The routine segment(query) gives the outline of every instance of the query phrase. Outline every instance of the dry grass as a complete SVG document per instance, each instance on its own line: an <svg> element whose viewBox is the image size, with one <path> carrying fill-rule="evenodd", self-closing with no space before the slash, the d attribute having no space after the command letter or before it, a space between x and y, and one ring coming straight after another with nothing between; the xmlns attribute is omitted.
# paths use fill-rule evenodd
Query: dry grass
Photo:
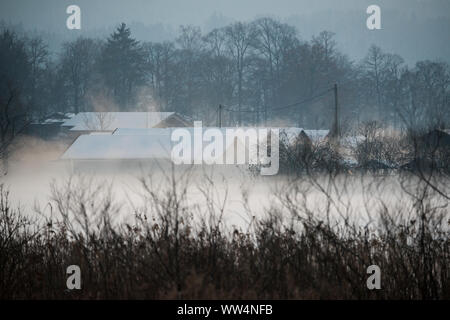
<svg viewBox="0 0 450 320"><path fill-rule="evenodd" d="M206 179L201 189L207 205L201 210L203 218L196 222L191 217L200 210L187 204L187 192L190 176L188 170L180 176L167 175L166 188L161 188L149 177L141 179L147 206L135 210L135 224L115 224L113 218L119 207L115 202L109 185L92 183L90 179L70 180L64 186L54 186L51 207L54 219L43 222L30 221L22 216L20 211L11 207L8 201L8 191L2 188L0 202L0 298L65 299L222 299L450 299L450 253L448 228L449 218L447 205L439 206L438 195L426 184L404 178L405 191L410 185L411 199L415 199L411 210L403 211L384 205L371 212L374 222L363 226L350 222L344 210L350 204L339 203L339 194L333 192L336 175L320 180L310 176L309 185L323 191L329 211L340 208L341 216L336 220L319 218L303 201L308 195L298 180L293 181L276 195L277 203L268 210L266 218L253 220L248 231L226 229L221 221L226 203L226 194L219 200L213 194L214 182ZM66 267L72 264L80 265L82 275L82 290L66 290ZM366 288L367 266L375 264L381 268L382 290L371 290Z"/></svg>

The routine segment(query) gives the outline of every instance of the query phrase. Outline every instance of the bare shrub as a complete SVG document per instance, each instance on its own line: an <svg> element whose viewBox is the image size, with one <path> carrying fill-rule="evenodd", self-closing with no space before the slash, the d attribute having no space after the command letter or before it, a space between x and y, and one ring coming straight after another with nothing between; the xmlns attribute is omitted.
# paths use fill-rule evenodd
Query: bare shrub
<svg viewBox="0 0 450 320"><path fill-rule="evenodd" d="M289 180L275 192L271 207L264 212L253 212L249 202L245 209L252 218L247 230L226 227L223 220L227 202L227 189L221 189L214 179L207 175L194 182L190 169L180 172L166 171L162 180L151 175L141 178L143 206L134 208L135 223L112 223L117 207L110 185L90 179L73 177L65 184L54 186L52 199L46 209L52 213L45 223L31 222L22 218L19 211L10 209L6 189L1 189L0 214L0 291L3 298L116 298L157 298L300 299L323 298L334 299L448 299L450 295L450 271L448 263L450 257L448 201L421 179L411 175L403 175L391 180L385 177L359 176L333 172L314 172ZM65 287L67 265L78 264L82 271L82 290L67 291ZM382 290L368 290L366 286L366 268L374 263L382 269ZM391 184L399 184L401 192L391 201L382 195ZM190 201L188 190L196 187L203 197L201 206ZM355 204L353 197L357 187L365 201L362 206Z"/></svg>
<svg viewBox="0 0 450 320"><path fill-rule="evenodd" d="M401 133L394 133L385 128L377 121L369 121L361 124L354 133L362 138L355 146L352 150L360 168L367 170L375 171L380 169L387 170L397 168L401 165L404 160L404 153L408 150L405 145L404 140Z"/></svg>

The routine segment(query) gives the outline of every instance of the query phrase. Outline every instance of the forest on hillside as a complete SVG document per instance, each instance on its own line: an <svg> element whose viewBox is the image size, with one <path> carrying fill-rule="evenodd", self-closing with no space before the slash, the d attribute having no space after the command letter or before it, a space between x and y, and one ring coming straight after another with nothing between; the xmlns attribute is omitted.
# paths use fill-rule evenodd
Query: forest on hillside
<svg viewBox="0 0 450 320"><path fill-rule="evenodd" d="M309 40L301 40L301 30L271 18L260 18L250 22L236 22L205 34L196 26L180 26L176 41L144 42L134 38L132 31L123 23L105 39L81 37L63 44L59 54L54 54L42 38L5 27L0 31L0 101L2 110L6 110L0 118L3 142L31 121L42 119L55 112L106 111L174 111L211 125L217 124L218 105L226 107L223 117L225 125L277 125L296 126L313 129L327 129L331 127L333 116L333 93L327 91L337 82L339 90L340 120L344 128L366 121L378 121L389 127L414 129L448 127L450 116L450 69L447 63L440 61L418 61L414 66L406 65L400 55L388 52L376 46L372 46L363 61L351 61L344 52L338 51L334 32L324 31Z"/></svg>

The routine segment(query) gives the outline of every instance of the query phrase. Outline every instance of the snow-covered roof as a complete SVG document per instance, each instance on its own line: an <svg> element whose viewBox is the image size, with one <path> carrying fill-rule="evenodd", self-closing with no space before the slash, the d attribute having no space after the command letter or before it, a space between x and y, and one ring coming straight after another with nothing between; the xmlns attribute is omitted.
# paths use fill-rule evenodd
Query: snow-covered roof
<svg viewBox="0 0 450 320"><path fill-rule="evenodd" d="M314 142L318 142L325 139L329 132L329 130L304 130L304 131L309 138Z"/></svg>
<svg viewBox="0 0 450 320"><path fill-rule="evenodd" d="M319 142L325 139L329 132L329 130L306 130L302 128L294 127L288 127L284 128L277 128L280 129L280 135L283 139L283 137L287 138L287 142L290 143L296 142L295 141L302 131L310 138L312 142Z"/></svg>
<svg viewBox="0 0 450 320"><path fill-rule="evenodd" d="M170 116L174 114L174 112L80 112L69 119L65 120L61 126L72 126L71 131L112 131L118 128L150 128L155 126Z"/></svg>
<svg viewBox="0 0 450 320"><path fill-rule="evenodd" d="M92 160L127 159L170 159L171 155L172 147L180 142L172 142L171 138L172 132L178 128L127 129L120 128L109 134L103 134L93 133L79 136L60 158L64 160L79 160L83 159L88 160ZM194 127L181 129L189 131L191 138L191 145L193 149L192 159L199 157L202 151L194 148L194 140L195 138ZM235 141L224 138L222 155ZM226 128L219 128L225 138L226 133ZM211 142L202 141L203 148ZM241 141L236 141L239 144L246 145ZM227 128L231 130L237 128Z"/></svg>
<svg viewBox="0 0 450 320"><path fill-rule="evenodd" d="M174 130L181 129L186 130L190 133L191 139L191 146L194 147L195 132L193 127L186 127L182 128L118 128L113 133L81 135L66 151L60 159L90 159L94 160L105 159L149 159L153 158L166 159L170 159L172 147L179 142L172 142L171 137ZM234 139L225 139L228 129L234 130L239 129L247 130L251 128L238 128L234 127L226 128L213 128L203 127L203 132L208 129L219 129L224 137L223 153L227 153L235 142ZM310 136L313 140L319 137L325 137L329 130L306 130L305 133ZM281 131L285 131L288 137L296 137L304 129L298 128L273 128ZM238 136L237 143L241 145L250 152L257 150L252 146L247 146L245 141ZM203 147L210 144L210 142L202 141ZM193 158L198 158L194 153ZM192 152L196 152L194 148Z"/></svg>
<svg viewBox="0 0 450 320"><path fill-rule="evenodd" d="M117 128L112 134L119 135L143 135L166 134L170 134L175 128ZM273 129L279 129L281 134L283 131L289 139L293 139L297 137L303 130L307 136L314 140L324 139L329 132L329 130L306 130L302 128L292 127L278 128L271 128ZM216 127L203 127L203 131L210 128L219 129L224 132L224 130L229 129L237 129L237 127L224 127L220 128ZM244 130L251 129L259 129L252 127L239 127ZM193 131L194 127L182 127L188 130Z"/></svg>
<svg viewBox="0 0 450 320"><path fill-rule="evenodd" d="M56 112L52 114L43 119L36 119L30 124L37 125L46 125L59 124L70 119L73 115L72 113L68 113Z"/></svg>
<svg viewBox="0 0 450 320"><path fill-rule="evenodd" d="M177 128L118 128L112 132L113 135L165 135L171 135L172 130ZM185 127L187 128L182 128L185 129L192 129L194 128Z"/></svg>
<svg viewBox="0 0 450 320"><path fill-rule="evenodd" d="M102 134L98 135L81 135L66 151L61 157L61 159L69 159L78 160L83 159L96 160L119 159L146 159L150 158L169 159L172 146L170 140L165 137L161 139L153 136L151 140L147 136L141 135L123 135L119 136Z"/></svg>

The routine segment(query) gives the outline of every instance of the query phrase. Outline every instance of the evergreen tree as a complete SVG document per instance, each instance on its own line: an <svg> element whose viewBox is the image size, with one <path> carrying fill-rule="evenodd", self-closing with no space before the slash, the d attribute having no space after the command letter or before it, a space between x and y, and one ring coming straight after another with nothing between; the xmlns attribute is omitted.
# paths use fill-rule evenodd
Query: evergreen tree
<svg viewBox="0 0 450 320"><path fill-rule="evenodd" d="M120 109L127 110L132 109L135 99L136 88L140 85L144 84L145 68L144 51L139 41L132 38L130 29L126 27L126 23L122 23L116 30L107 40L107 42L103 48L100 60L100 70L103 76L106 85L111 91Z"/></svg>

